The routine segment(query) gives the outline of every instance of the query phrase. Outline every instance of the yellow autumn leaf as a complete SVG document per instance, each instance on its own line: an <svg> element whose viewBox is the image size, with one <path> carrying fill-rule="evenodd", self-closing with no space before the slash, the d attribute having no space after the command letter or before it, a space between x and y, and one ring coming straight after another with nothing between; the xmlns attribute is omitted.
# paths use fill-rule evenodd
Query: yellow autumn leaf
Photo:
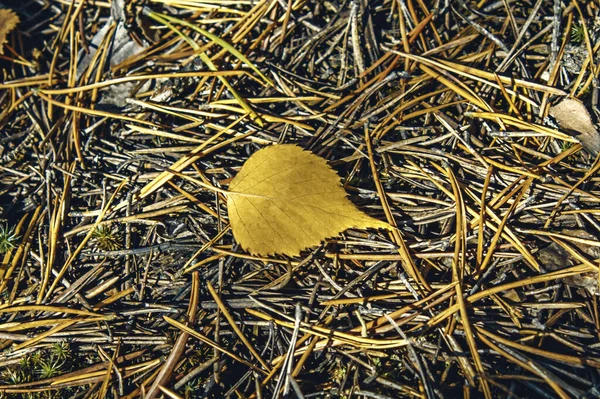
<svg viewBox="0 0 600 399"><path fill-rule="evenodd" d="M256 255L282 254L295 257L304 249L317 245L326 238L336 236L350 228L371 228L392 229L389 224L371 217L357 209L347 196L340 183L340 178L324 159L297 146L284 144L267 147L258 151L249 158L230 184L227 196L227 205L230 224L236 240L247 251Z"/></svg>
<svg viewBox="0 0 600 399"><path fill-rule="evenodd" d="M10 31L16 27L19 22L19 18L12 10L8 9L0 9L0 55L4 54L3 49L4 44L6 41L7 36Z"/></svg>

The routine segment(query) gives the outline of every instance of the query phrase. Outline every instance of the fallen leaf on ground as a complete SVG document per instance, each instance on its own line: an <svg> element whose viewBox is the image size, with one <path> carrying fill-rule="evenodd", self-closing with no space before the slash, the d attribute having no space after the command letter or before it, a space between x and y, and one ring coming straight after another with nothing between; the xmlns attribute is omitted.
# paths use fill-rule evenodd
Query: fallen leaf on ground
<svg viewBox="0 0 600 399"><path fill-rule="evenodd" d="M19 18L12 10L8 9L0 9L0 55L4 54L4 49L3 47L9 32L16 27L19 22Z"/></svg>
<svg viewBox="0 0 600 399"><path fill-rule="evenodd" d="M114 32L110 38L109 53L102 56L108 58L110 66L115 66L121 63L125 60L138 54L144 50L144 47L134 41L129 34L129 29L125 21L125 0L113 0L111 3L111 14L104 24L96 33L91 40L90 51L80 50L78 57L79 60L76 72L76 79L79 80L90 66L95 57L97 52L109 33ZM137 85L120 84L118 89L114 90L112 85L107 90L109 99L104 98L104 103L120 107L125 106L125 100L132 95L132 88ZM113 101L117 103L112 104Z"/></svg>
<svg viewBox="0 0 600 399"><path fill-rule="evenodd" d="M249 158L230 184L227 199L228 214L232 230L236 240L244 249L253 254L263 256L277 254L296 256L304 249L317 245L326 238L336 236L350 228L364 229L369 228L392 229L389 224L371 217L356 208L347 195L340 183L340 178L324 159L297 146L284 144L267 147L258 151Z"/></svg>
<svg viewBox="0 0 600 399"><path fill-rule="evenodd" d="M547 271L554 271L573 266L579 262L564 248L559 244L556 239L547 246L539 250L538 255L541 264L543 264ZM584 273L564 278L566 284L573 287L583 288L588 291L591 295L600 295L600 291L598 285L598 275L596 271L592 273ZM600 247L580 242L574 240L567 243L592 259L596 259L600 257ZM582 229L565 228L559 231L563 235L572 237L576 239L581 239L593 242L597 241L596 237L587 231Z"/></svg>
<svg viewBox="0 0 600 399"><path fill-rule="evenodd" d="M596 156L600 150L600 136L586 108L582 102L576 99L570 98L566 98L556 105L550 108L550 115L556 119L562 129L569 131L574 131L578 133L575 136L589 153Z"/></svg>

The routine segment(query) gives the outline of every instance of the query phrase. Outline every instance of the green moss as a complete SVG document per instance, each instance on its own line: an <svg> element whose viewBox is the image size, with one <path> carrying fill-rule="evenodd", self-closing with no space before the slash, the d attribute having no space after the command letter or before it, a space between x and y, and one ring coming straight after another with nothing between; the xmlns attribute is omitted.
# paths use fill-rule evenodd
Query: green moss
<svg viewBox="0 0 600 399"><path fill-rule="evenodd" d="M14 227L10 228L6 225L0 225L0 254L6 253L14 248L15 248L15 244L19 236L14 233Z"/></svg>
<svg viewBox="0 0 600 399"><path fill-rule="evenodd" d="M118 250L122 248L122 237L119 231L110 227L106 225L99 226L93 231L91 239L93 245L98 249L102 251L111 251Z"/></svg>
<svg viewBox="0 0 600 399"><path fill-rule="evenodd" d="M575 44L579 44L583 42L585 37L585 29L583 24L574 23L571 29L571 41Z"/></svg>

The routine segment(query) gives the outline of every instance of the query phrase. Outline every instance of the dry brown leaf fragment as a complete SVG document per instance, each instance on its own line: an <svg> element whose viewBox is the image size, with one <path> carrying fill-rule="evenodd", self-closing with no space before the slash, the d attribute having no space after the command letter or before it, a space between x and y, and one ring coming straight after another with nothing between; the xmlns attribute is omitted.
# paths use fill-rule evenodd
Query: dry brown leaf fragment
<svg viewBox="0 0 600 399"><path fill-rule="evenodd" d="M0 9L0 55L4 55L4 44L7 40L6 39L9 32L16 27L19 22L19 17L12 10L8 9Z"/></svg>
<svg viewBox="0 0 600 399"><path fill-rule="evenodd" d="M555 240L547 246L539 250L538 255L541 264L549 271L553 271L572 266L579 262L564 248ZM580 274L564 278L564 281L567 285L585 289L592 295L600 295L600 291L598 285L598 276L597 272ZM600 256L600 247L575 241L567 243L592 259L598 259ZM583 239L592 242L596 242L597 238L592 234L583 229L565 228L559 231L561 234L578 239Z"/></svg>
<svg viewBox="0 0 600 399"><path fill-rule="evenodd" d="M295 145L283 144L264 148L256 152L247 160L230 184L227 205L230 224L236 240L247 251L256 255L264 255L281 254L289 256L297 256L304 249L318 245L326 238L336 236L350 228L364 229L369 228L392 229L389 224L371 217L356 208L347 195L340 183L340 178L324 159Z"/></svg>
<svg viewBox="0 0 600 399"><path fill-rule="evenodd" d="M590 115L585 106L581 101L573 98L564 98L561 102L550 108L550 115L554 117L563 130L578 132L575 136L589 153L596 156L600 150L600 136L592 120Z"/></svg>

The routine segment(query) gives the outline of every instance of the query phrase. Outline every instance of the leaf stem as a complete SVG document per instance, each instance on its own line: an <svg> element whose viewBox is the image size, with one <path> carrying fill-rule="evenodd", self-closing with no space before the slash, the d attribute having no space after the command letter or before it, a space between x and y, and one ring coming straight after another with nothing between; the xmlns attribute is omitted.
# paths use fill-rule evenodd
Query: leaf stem
<svg viewBox="0 0 600 399"><path fill-rule="evenodd" d="M210 190L216 192L226 195L230 194L230 192L212 185L204 182L200 180L186 175L177 171L170 169L166 169L166 173L167 172L182 178L194 183L202 187Z"/></svg>

